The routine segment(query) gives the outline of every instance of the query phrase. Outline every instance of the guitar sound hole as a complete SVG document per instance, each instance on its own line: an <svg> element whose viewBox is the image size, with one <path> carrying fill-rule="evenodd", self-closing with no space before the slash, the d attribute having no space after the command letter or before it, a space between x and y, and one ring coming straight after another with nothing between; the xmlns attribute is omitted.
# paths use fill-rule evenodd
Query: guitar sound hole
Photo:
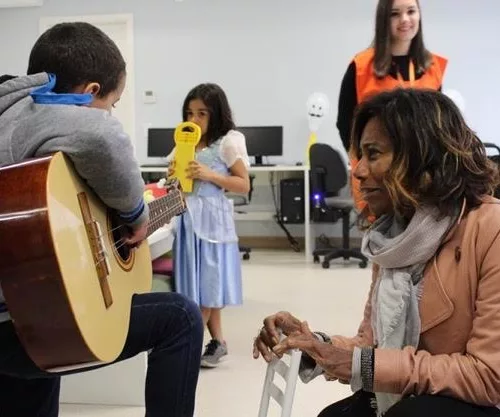
<svg viewBox="0 0 500 417"><path fill-rule="evenodd" d="M127 262L130 257L131 249L129 245L124 243L124 240L128 235L126 226L125 226L115 218L113 218L111 223L112 227L112 233L114 245L116 252L120 258L123 262Z"/></svg>

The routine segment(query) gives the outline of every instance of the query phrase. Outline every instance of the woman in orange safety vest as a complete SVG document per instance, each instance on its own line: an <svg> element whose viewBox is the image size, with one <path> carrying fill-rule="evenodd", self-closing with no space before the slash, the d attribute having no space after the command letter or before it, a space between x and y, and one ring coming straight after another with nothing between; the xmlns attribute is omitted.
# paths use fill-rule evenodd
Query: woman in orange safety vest
<svg viewBox="0 0 500 417"><path fill-rule="evenodd" d="M376 15L375 35L373 46L356 55L345 73L340 90L337 126L341 138L345 148L349 151L351 125L356 106L370 96L386 90L397 88L419 88L440 90L447 62L445 58L432 54L424 46L421 12L418 0L379 0ZM359 181L351 176L351 185L356 209L360 212L367 209L359 189ZM350 155L351 171L356 166L357 160L355 155Z"/></svg>

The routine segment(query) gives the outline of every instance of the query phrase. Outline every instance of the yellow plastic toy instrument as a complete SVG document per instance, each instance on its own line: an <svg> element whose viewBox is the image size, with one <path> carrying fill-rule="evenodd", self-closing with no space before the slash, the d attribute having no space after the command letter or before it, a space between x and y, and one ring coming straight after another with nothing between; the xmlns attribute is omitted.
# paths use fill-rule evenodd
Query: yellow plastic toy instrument
<svg viewBox="0 0 500 417"><path fill-rule="evenodd" d="M309 154L311 146L317 142L317 136L315 132L311 132L309 138L307 145L306 152L306 156L305 161L306 159L307 166L310 166L310 161Z"/></svg>
<svg viewBox="0 0 500 417"><path fill-rule="evenodd" d="M182 191L187 192L191 192L193 187L193 180L188 178L186 170L187 170L189 163L195 159L195 149L201 138L201 130L199 126L191 122L183 122L177 126L174 133L175 149L174 157L175 165L175 170L174 174L180 183Z"/></svg>

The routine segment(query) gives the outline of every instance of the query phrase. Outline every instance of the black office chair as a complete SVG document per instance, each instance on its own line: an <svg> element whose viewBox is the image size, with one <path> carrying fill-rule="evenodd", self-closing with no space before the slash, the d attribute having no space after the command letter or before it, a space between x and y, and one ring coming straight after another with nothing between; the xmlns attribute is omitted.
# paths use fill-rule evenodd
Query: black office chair
<svg viewBox="0 0 500 417"><path fill-rule="evenodd" d="M339 153L329 145L321 143L316 143L311 146L309 155L310 159L310 167L311 189L313 197L313 221L322 212L330 211L336 222L340 217L342 220L342 239L343 243L342 248L327 248L315 249L313 252L314 262L319 264L320 256L324 256L322 265L325 269L330 267L330 261L337 258L342 258L346 260L353 258L360 260L359 267L365 269L369 260L361 253L360 248L350 248L350 214L354 207L354 203L352 198L347 198L339 197L340 190L345 187L348 181L348 172L344 161Z"/></svg>
<svg viewBox="0 0 500 417"><path fill-rule="evenodd" d="M239 195L230 197L233 201L234 207L238 207L248 205L251 201L253 190L253 183L255 176L253 175L249 175L250 183L250 188L249 192L247 196L243 196ZM250 247L246 246L239 245L239 252L244 254L242 255L243 260L250 260L250 254L252 250ZM235 210L237 214L238 213L244 213L243 211Z"/></svg>
<svg viewBox="0 0 500 417"><path fill-rule="evenodd" d="M483 144L486 149L492 149L496 152L495 153L494 155L490 155L488 156L490 160L494 162L498 167L500 170L500 147L494 143L484 142ZM494 197L496 198L500 198L500 187L497 187L494 193Z"/></svg>

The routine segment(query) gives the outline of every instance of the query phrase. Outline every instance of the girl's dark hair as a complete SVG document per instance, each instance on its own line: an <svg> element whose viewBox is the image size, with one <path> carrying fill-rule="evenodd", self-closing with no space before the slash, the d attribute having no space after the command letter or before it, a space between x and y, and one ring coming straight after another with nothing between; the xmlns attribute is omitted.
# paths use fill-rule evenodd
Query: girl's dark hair
<svg viewBox="0 0 500 417"><path fill-rule="evenodd" d="M183 121L187 121L188 117L189 104L192 100L199 99L207 106L210 114L209 123L206 135L207 146L227 134L231 130L236 128L233 120L232 113L227 97L221 87L216 84L210 83L205 83L197 86L192 89L185 98L182 110Z"/></svg>
<svg viewBox="0 0 500 417"><path fill-rule="evenodd" d="M120 81L126 71L126 64L117 46L106 34L96 27L90 24L82 22L58 24L49 29L40 36L31 50L27 74L33 74L43 72L56 74L56 85L54 89L55 93L69 93L82 84L93 82L99 83L101 87L97 95L103 97L117 89Z"/></svg>
<svg viewBox="0 0 500 417"><path fill-rule="evenodd" d="M451 99L442 93L430 90L397 89L392 91L381 93L361 104L357 110L353 123L351 141L353 157L361 158L360 142L364 130L369 120L376 118L381 123L393 146L393 160L385 178L385 183L396 211L400 213L408 213L422 205L437 206L442 215L453 215L465 199L468 211L481 204L485 195L492 195L499 182L497 166L487 157L483 143L466 123L460 111Z"/></svg>
<svg viewBox="0 0 500 417"><path fill-rule="evenodd" d="M391 17L394 0L379 0L376 15L375 34L373 44L375 52L374 63L374 72L377 77L382 78L388 75L392 64L392 44L391 21ZM425 47L423 37L422 17L420 17L419 29L412 41L410 46L409 55L415 66L415 70L417 74L422 74L428 69L432 62L432 58L431 54ZM417 0L418 9L421 11L419 1Z"/></svg>

